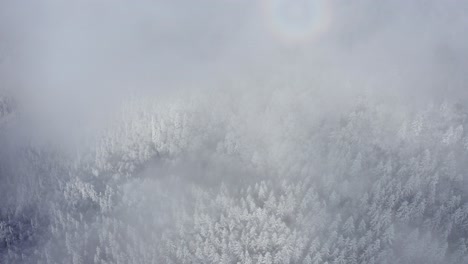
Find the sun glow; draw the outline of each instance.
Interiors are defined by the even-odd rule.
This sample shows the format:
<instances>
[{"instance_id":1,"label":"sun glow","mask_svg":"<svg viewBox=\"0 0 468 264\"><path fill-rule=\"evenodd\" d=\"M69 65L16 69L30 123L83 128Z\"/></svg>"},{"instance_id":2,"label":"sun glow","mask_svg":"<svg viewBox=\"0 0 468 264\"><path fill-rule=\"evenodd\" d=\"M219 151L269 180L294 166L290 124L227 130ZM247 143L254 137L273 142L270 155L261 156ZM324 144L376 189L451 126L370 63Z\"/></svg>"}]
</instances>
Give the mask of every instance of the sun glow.
<instances>
[{"instance_id":1,"label":"sun glow","mask_svg":"<svg viewBox=\"0 0 468 264\"><path fill-rule=\"evenodd\" d=\"M282 41L290 43L308 42L314 39L322 33L328 30L331 22L331 3L327 0L262 0L262 4L263 14L267 23L268 28L273 35Z\"/></svg>"}]
</instances>

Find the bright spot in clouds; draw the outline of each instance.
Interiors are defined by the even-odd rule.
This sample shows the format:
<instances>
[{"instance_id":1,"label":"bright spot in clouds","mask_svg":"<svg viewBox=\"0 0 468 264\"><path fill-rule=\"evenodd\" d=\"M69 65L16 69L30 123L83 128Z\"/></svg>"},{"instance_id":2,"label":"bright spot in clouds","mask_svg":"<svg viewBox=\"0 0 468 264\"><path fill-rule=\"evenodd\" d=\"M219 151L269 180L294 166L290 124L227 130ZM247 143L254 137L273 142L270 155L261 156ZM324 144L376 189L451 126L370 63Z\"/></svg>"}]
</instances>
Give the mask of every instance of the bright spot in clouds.
<instances>
[{"instance_id":1,"label":"bright spot in clouds","mask_svg":"<svg viewBox=\"0 0 468 264\"><path fill-rule=\"evenodd\" d=\"M304 42L311 41L329 28L331 17L331 3L326 0L263 0L263 5L264 15L270 30L274 35L282 41L290 43Z\"/></svg>"}]
</instances>

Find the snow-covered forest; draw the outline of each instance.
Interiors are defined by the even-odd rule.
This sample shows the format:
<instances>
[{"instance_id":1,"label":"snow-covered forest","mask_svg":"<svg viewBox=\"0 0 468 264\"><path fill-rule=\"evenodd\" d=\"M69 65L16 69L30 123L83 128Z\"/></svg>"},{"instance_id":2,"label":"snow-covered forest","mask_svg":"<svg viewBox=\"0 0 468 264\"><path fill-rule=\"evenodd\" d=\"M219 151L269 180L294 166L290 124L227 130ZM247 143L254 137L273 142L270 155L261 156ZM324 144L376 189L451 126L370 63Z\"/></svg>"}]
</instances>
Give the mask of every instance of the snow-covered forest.
<instances>
[{"instance_id":1,"label":"snow-covered forest","mask_svg":"<svg viewBox=\"0 0 468 264\"><path fill-rule=\"evenodd\" d=\"M468 223L467 184L468 136L464 130L468 125L468 112L462 105L445 103L430 106L418 112L400 113L361 98L346 112L333 117L311 119L306 106L313 99L301 94L284 101L277 90L259 107L258 101L242 100L230 103L228 112L221 112L228 102L207 106L211 98L194 98L168 104L134 99L123 107L113 124L91 145L80 144L80 151L66 155L53 146L21 144L12 151L2 152L2 161L15 160L2 166L2 185L2 213L1 230L3 262L80 263L381 263L462 263L468 261L467 242ZM9 138L3 138L1 150L8 149ZM2 133L7 133L11 120L3 124Z\"/></svg>"},{"instance_id":2,"label":"snow-covered forest","mask_svg":"<svg viewBox=\"0 0 468 264\"><path fill-rule=\"evenodd\" d=\"M95 54L102 50L89 47L106 40L120 52L136 44L112 44L115 36L135 37L131 26L102 37L96 37L123 16L137 24L139 14L151 18L160 13L141 11L155 7L145 0L137 10L106 9L111 3L104 1L97 8L78 5L88 18L105 23L95 30L86 23L80 37L99 38L86 44L51 41L38 36L18 37L39 20L14 24L28 13L8 1L4 5L18 17L13 18L0 11L0 29L6 37L4 49L0 49L0 226L0 263L209 263L236 264L325 263L329 264L386 263L468 263L468 105L466 101L468 58L464 37L458 34L468 23L450 0L444 8L434 0L405 7L405 0L382 6L371 1L361 1L352 8L337 0L331 2L336 12L337 25L313 40L298 44L298 31L279 47L270 44L276 38L253 37L259 30L238 29L236 41L231 48L211 50L211 34L230 27L231 19L240 18L232 9L253 8L246 1L221 3L206 0L200 5L222 13L210 18L223 22L219 28L212 26L200 41L196 35L210 23L189 26L184 23L172 25L175 37L167 48L155 48L181 53L177 58L164 58L144 40L138 40L140 52L127 52L121 68L106 60L110 54L81 60L67 45ZM70 12L74 21L82 17L51 0L43 0L40 13L54 18L28 33L58 31L57 36L71 36L59 23ZM193 24L209 13L180 0L191 8L164 7L179 19L192 15ZM140 72L156 70L147 63L160 57L167 69L155 67L163 72L150 77ZM231 54L208 63L209 59L190 56L191 52ZM49 53L42 54L24 43L30 39L43 43ZM390 12L388 24L378 19L377 7ZM246 48L239 39L256 41L261 48ZM143 20L156 33L159 20ZM403 49L392 46L404 37L409 41ZM346 35L353 48L338 46ZM357 19L348 14L361 9L364 18ZM95 16L95 10L120 14ZM423 21L434 27L421 33ZM128 75L128 62L139 73ZM71 66L64 62L72 58L81 62ZM63 27L78 30L82 27L72 23ZM182 44L181 34L195 43ZM363 21L381 23L362 28ZM343 29L351 22L360 25L356 28ZM246 58L240 58L236 48L242 49ZM98 67L111 66L115 74ZM96 62L97 68L80 70ZM186 52L187 45L201 46ZM249 20L246 27L250 29L256 20ZM49 51L64 45L56 54ZM434 14L440 14L439 20L432 20ZM22 55L26 50L35 56ZM172 35L164 31L163 39ZM183 16L173 10L183 10Z\"/></svg>"}]
</instances>

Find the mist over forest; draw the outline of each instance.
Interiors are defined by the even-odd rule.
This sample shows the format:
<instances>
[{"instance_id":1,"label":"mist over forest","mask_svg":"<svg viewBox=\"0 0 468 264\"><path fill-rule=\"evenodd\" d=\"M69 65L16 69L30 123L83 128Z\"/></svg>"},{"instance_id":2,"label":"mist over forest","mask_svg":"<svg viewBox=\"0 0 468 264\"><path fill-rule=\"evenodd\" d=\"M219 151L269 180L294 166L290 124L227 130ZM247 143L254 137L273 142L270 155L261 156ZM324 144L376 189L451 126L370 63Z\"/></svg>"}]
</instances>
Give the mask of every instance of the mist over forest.
<instances>
[{"instance_id":1,"label":"mist over forest","mask_svg":"<svg viewBox=\"0 0 468 264\"><path fill-rule=\"evenodd\" d=\"M332 0L77 0L0 0L0 263L150 263L293 264L468 263L468 34L468 0L416 0L412 1Z\"/></svg>"}]
</instances>

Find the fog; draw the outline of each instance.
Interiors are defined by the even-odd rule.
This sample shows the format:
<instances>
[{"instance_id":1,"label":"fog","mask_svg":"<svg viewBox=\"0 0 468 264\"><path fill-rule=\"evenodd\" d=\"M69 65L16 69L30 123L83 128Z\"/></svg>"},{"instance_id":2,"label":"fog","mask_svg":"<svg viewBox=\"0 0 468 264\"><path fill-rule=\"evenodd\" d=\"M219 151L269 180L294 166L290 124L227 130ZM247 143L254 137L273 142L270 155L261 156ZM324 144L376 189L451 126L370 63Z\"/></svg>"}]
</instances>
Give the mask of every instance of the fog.
<instances>
[{"instance_id":1,"label":"fog","mask_svg":"<svg viewBox=\"0 0 468 264\"><path fill-rule=\"evenodd\" d=\"M463 263L468 261L468 183L466 162L468 158L467 110L468 88L468 1L274 0L138 0L134 1L114 0L0 0L0 263Z\"/></svg>"},{"instance_id":2,"label":"fog","mask_svg":"<svg viewBox=\"0 0 468 264\"><path fill-rule=\"evenodd\" d=\"M74 108L83 111L86 107L99 110L110 103L135 92L156 96L176 90L195 90L208 86L222 86L227 81L242 79L245 83L257 78L270 79L273 71L283 72L289 67L291 71L311 75L319 71L325 76L334 75L333 79L349 84L352 93L365 89L372 89L415 97L436 97L458 98L465 95L467 52L467 39L463 34L466 27L466 4L458 1L440 3L436 1L411 2L397 1L378 3L374 1L357 1L351 4L338 1L309 2L315 18L310 21L301 21L301 15L307 15L307 1L294 1L286 4L279 1L176 1L138 1L132 4L125 1L79 1L72 3L49 1L2 1L2 72L8 89L21 93L19 100L29 100L24 104L37 106L36 111L52 108L49 112L55 113ZM327 85L330 94L339 94L344 85Z\"/></svg>"}]
</instances>

